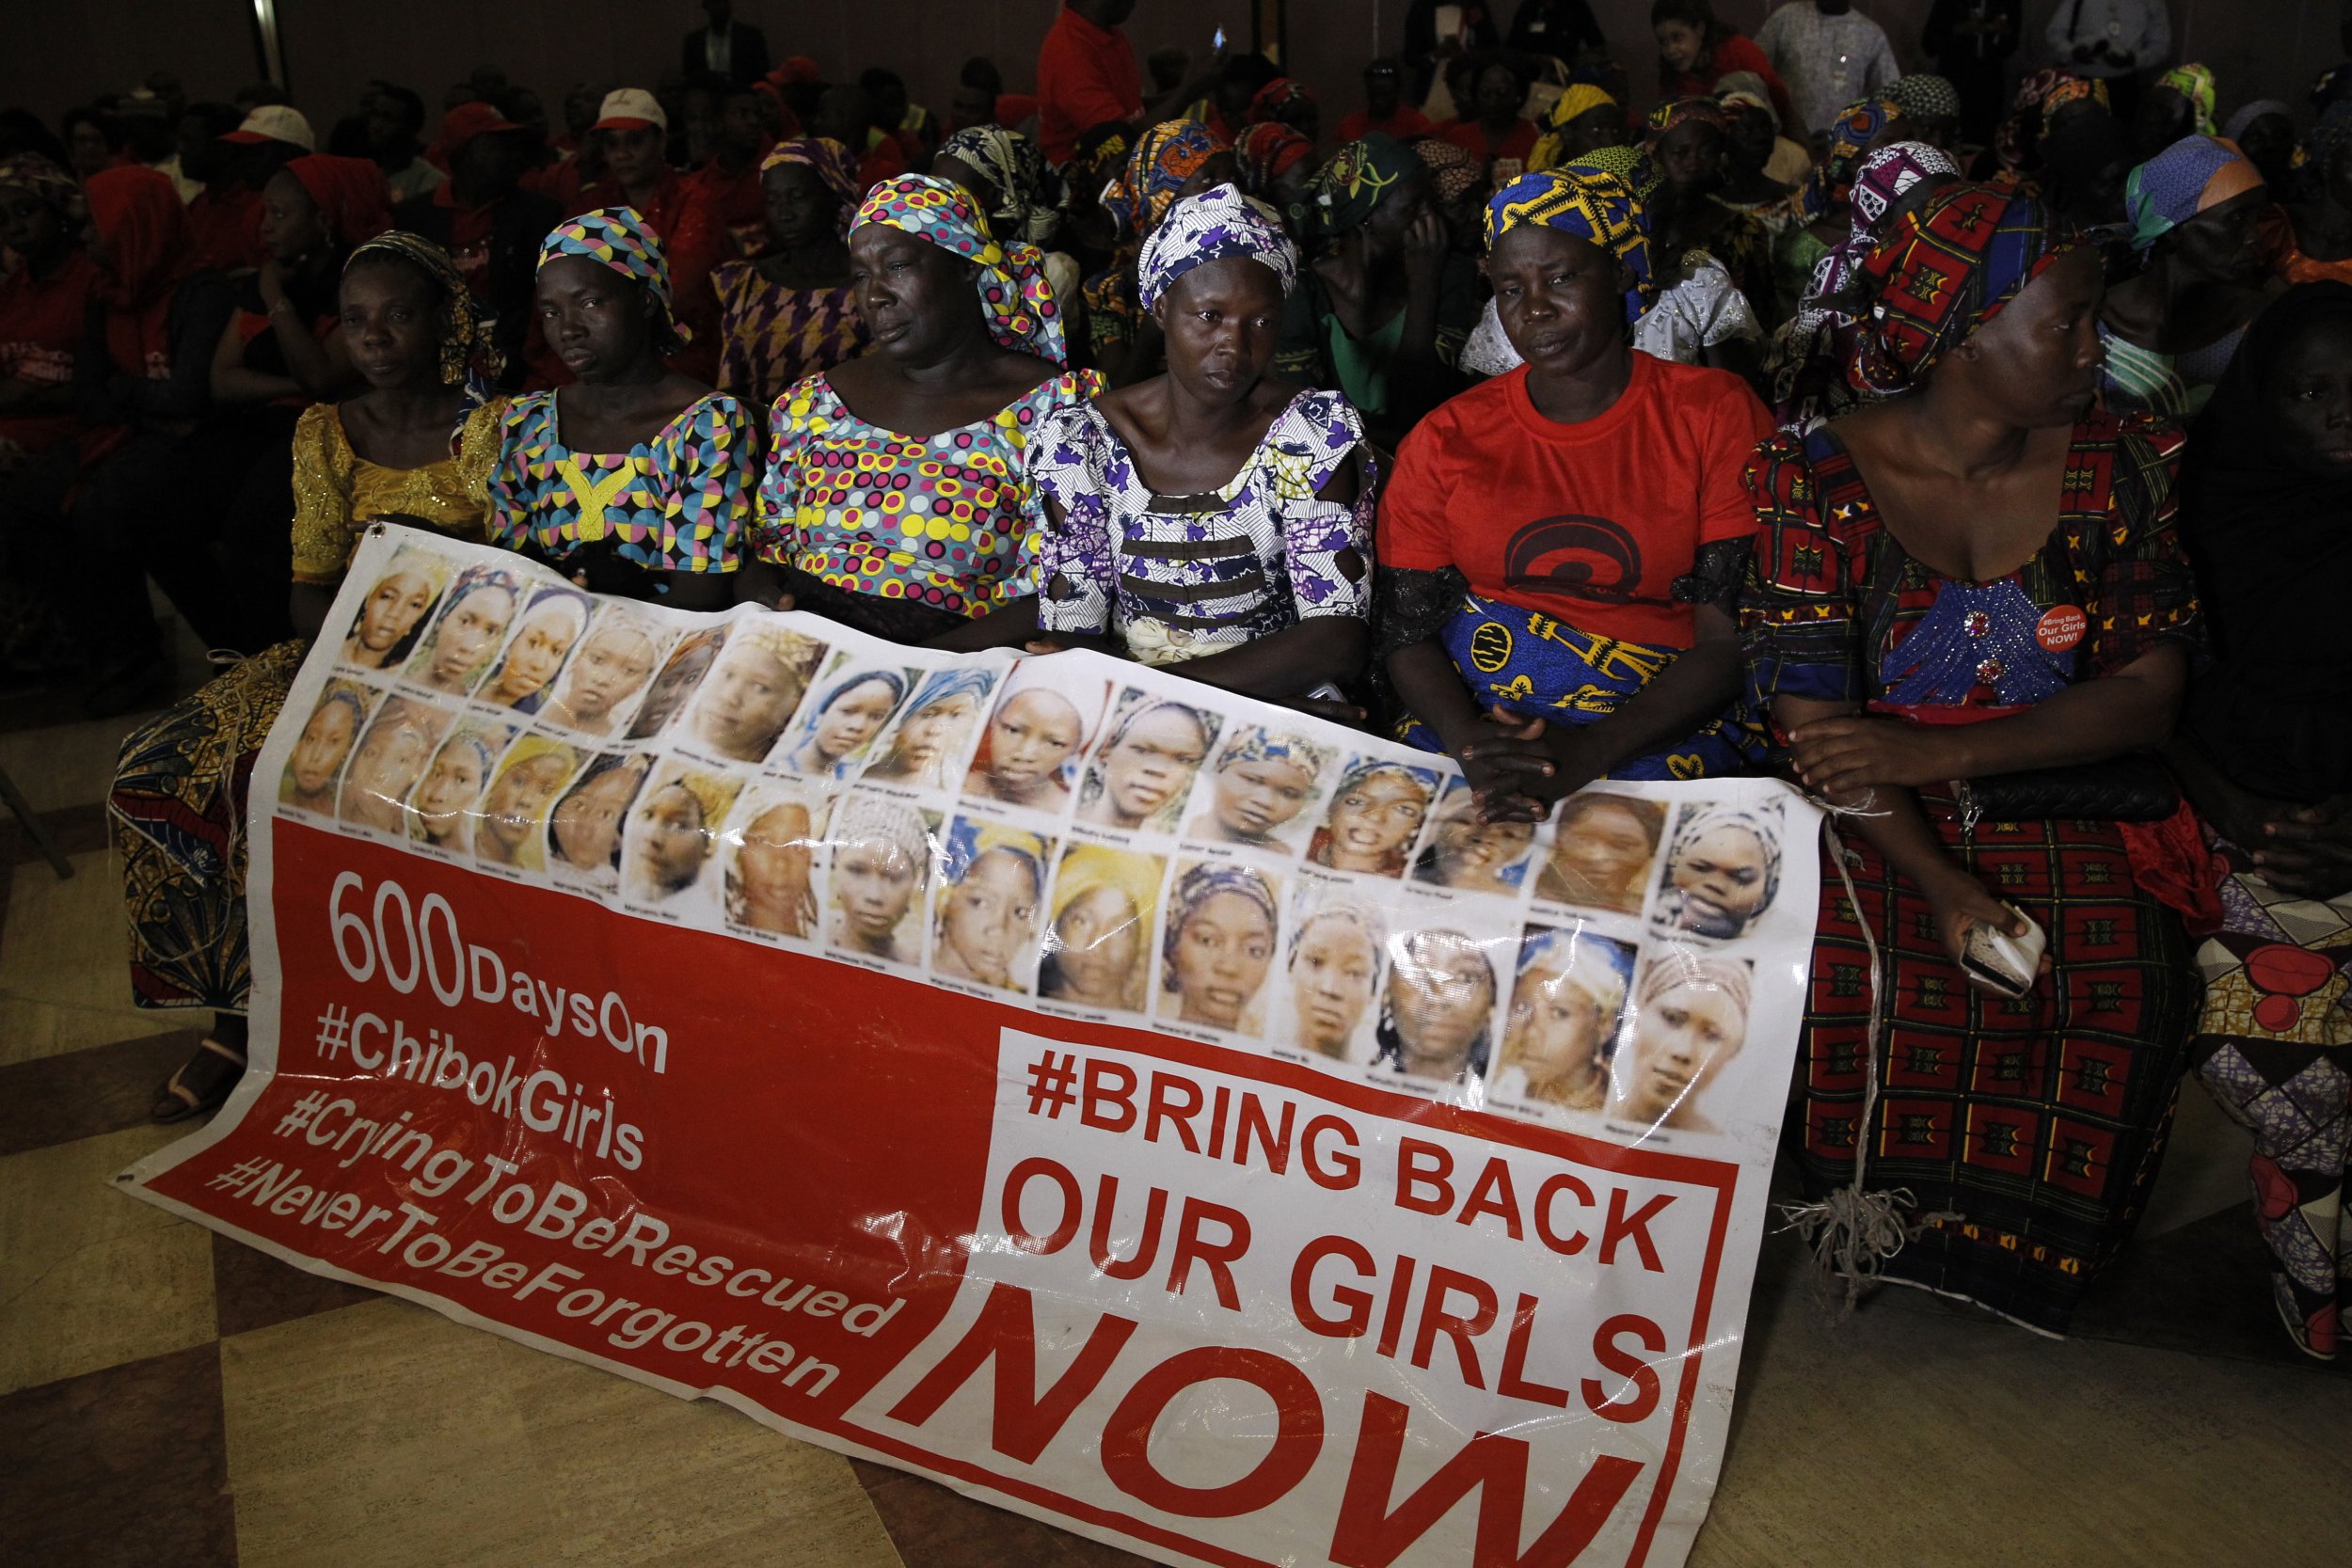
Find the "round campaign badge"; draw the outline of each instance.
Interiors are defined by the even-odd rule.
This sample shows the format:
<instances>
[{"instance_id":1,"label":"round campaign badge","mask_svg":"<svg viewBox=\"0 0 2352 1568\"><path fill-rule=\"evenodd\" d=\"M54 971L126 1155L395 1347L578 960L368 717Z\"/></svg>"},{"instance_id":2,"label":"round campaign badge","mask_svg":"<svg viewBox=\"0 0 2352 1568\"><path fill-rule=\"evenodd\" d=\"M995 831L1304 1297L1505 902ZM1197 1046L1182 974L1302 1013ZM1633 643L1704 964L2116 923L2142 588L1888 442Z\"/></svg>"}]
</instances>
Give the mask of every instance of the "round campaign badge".
<instances>
[{"instance_id":1,"label":"round campaign badge","mask_svg":"<svg viewBox=\"0 0 2352 1568\"><path fill-rule=\"evenodd\" d=\"M2036 629L2036 639L2041 648L2055 653L2066 652L2080 643L2086 634L2088 623L2086 611L2075 606L2058 606L2050 610L2040 618Z\"/></svg>"}]
</instances>

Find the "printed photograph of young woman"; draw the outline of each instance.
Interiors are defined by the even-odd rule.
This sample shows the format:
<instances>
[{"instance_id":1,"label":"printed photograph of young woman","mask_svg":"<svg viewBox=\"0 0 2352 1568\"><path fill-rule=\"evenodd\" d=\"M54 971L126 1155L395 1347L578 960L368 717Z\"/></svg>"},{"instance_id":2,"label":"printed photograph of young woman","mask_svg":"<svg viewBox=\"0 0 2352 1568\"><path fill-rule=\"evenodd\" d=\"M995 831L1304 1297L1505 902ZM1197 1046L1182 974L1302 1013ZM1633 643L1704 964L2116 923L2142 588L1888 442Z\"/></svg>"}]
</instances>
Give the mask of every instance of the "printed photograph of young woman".
<instances>
[{"instance_id":1,"label":"printed photograph of young woman","mask_svg":"<svg viewBox=\"0 0 2352 1568\"><path fill-rule=\"evenodd\" d=\"M1664 827L1665 803L1589 788L1563 800L1551 832L1551 845L1538 870L1534 895L1540 899L1621 913L1637 914L1642 907Z\"/></svg>"},{"instance_id":2,"label":"printed photograph of young woman","mask_svg":"<svg viewBox=\"0 0 2352 1568\"><path fill-rule=\"evenodd\" d=\"M1042 944L1038 993L1042 998L1090 1010L1142 1013L1152 966L1152 931L1167 863L1159 856L1078 844L1062 855L1053 890L1050 927Z\"/></svg>"},{"instance_id":3,"label":"printed photograph of young woman","mask_svg":"<svg viewBox=\"0 0 2352 1568\"><path fill-rule=\"evenodd\" d=\"M852 791L836 805L828 835L832 849L828 879L830 906L826 941L847 954L911 966L921 963L924 898L931 870L933 819L914 808L881 796Z\"/></svg>"},{"instance_id":4,"label":"printed photograph of young woman","mask_svg":"<svg viewBox=\"0 0 2352 1568\"><path fill-rule=\"evenodd\" d=\"M548 868L558 880L606 894L618 890L624 830L628 816L655 763L648 753L608 753L597 756L558 802L548 819Z\"/></svg>"},{"instance_id":5,"label":"printed photograph of young woman","mask_svg":"<svg viewBox=\"0 0 2352 1568\"><path fill-rule=\"evenodd\" d=\"M1314 831L1306 854L1311 863L1332 869L1391 879L1404 873L1438 790L1438 772L1375 757L1354 759L1335 786L1324 820Z\"/></svg>"},{"instance_id":6,"label":"printed photograph of young woman","mask_svg":"<svg viewBox=\"0 0 2352 1568\"><path fill-rule=\"evenodd\" d=\"M1580 929L1530 927L1519 946L1519 961L1497 1068L1489 1082L1497 1094L1567 1110L1601 1111L1610 1097L1610 1052L1615 1038L1634 958L1633 947Z\"/></svg>"},{"instance_id":7,"label":"printed photograph of young woman","mask_svg":"<svg viewBox=\"0 0 2352 1568\"><path fill-rule=\"evenodd\" d=\"M394 670L405 662L449 579L452 568L445 558L412 549L398 550L386 572L370 589L349 628L339 656L340 663L359 670Z\"/></svg>"},{"instance_id":8,"label":"printed photograph of young woman","mask_svg":"<svg viewBox=\"0 0 2352 1568\"><path fill-rule=\"evenodd\" d=\"M522 594L519 575L501 566L479 565L464 570L448 592L437 621L405 669L406 676L432 690L448 695L463 696L472 690L491 663L512 622Z\"/></svg>"},{"instance_id":9,"label":"printed photograph of young woman","mask_svg":"<svg viewBox=\"0 0 2352 1568\"><path fill-rule=\"evenodd\" d=\"M494 763L512 739L512 728L462 722L439 746L409 799L405 822L411 842L453 854L464 854L469 836L469 815L489 783Z\"/></svg>"},{"instance_id":10,"label":"printed photograph of young woman","mask_svg":"<svg viewBox=\"0 0 2352 1568\"><path fill-rule=\"evenodd\" d=\"M779 767L811 779L842 780L853 774L867 756L868 749L895 714L908 689L910 673L902 669L876 667L844 669L838 660L827 683L822 685L778 757Z\"/></svg>"},{"instance_id":11,"label":"printed photograph of young woman","mask_svg":"<svg viewBox=\"0 0 2352 1568\"><path fill-rule=\"evenodd\" d=\"M525 735L511 745L490 787L483 799L473 836L473 853L481 862L536 873L545 867L545 834L550 809L565 783L580 766L580 753L571 746L544 736Z\"/></svg>"},{"instance_id":12,"label":"printed photograph of young woman","mask_svg":"<svg viewBox=\"0 0 2352 1568\"><path fill-rule=\"evenodd\" d=\"M797 788L770 786L745 799L737 813L739 829L727 834L731 848L723 878L723 912L732 927L770 935L813 940L817 933L818 902L814 880L816 862L823 842L824 801Z\"/></svg>"},{"instance_id":13,"label":"printed photograph of young woman","mask_svg":"<svg viewBox=\"0 0 2352 1568\"><path fill-rule=\"evenodd\" d=\"M1700 1109L1699 1098L1735 1057L1744 1042L1753 982L1751 962L1668 948L1654 952L1637 981L1634 1020L1613 1060L1612 1114L1625 1120L1682 1131L1713 1132L1717 1124Z\"/></svg>"},{"instance_id":14,"label":"printed photograph of young woman","mask_svg":"<svg viewBox=\"0 0 2352 1568\"><path fill-rule=\"evenodd\" d=\"M996 683L996 672L983 668L958 667L928 673L878 746L863 775L864 780L911 787L954 791L964 777L966 752L972 745L987 698Z\"/></svg>"},{"instance_id":15,"label":"printed photograph of young woman","mask_svg":"<svg viewBox=\"0 0 2352 1568\"><path fill-rule=\"evenodd\" d=\"M405 800L422 775L437 743L453 722L453 716L421 700L395 695L386 701L352 755L339 796L338 819L345 824L389 834L406 834Z\"/></svg>"},{"instance_id":16,"label":"printed photograph of young woman","mask_svg":"<svg viewBox=\"0 0 2352 1568\"><path fill-rule=\"evenodd\" d=\"M1516 898L1519 894L1535 834L1534 824L1515 821L1483 822L1474 794L1465 780L1457 778L1451 783L1415 868L1415 879L1449 889Z\"/></svg>"},{"instance_id":17,"label":"printed photograph of young woman","mask_svg":"<svg viewBox=\"0 0 2352 1568\"><path fill-rule=\"evenodd\" d=\"M665 905L696 889L715 856L722 827L741 785L737 780L694 768L673 765L656 774L628 816L623 848L624 895L640 904Z\"/></svg>"},{"instance_id":18,"label":"printed photograph of young woman","mask_svg":"<svg viewBox=\"0 0 2352 1568\"><path fill-rule=\"evenodd\" d=\"M964 793L973 800L995 801L1057 816L1072 800L1078 760L1090 740L1107 695L1106 683L1072 667L1075 661L1046 656L1022 660L1005 681L964 781Z\"/></svg>"},{"instance_id":19,"label":"printed photograph of young woman","mask_svg":"<svg viewBox=\"0 0 2352 1568\"><path fill-rule=\"evenodd\" d=\"M373 692L352 681L329 680L292 750L278 795L281 806L328 818L334 816L338 784L374 700Z\"/></svg>"},{"instance_id":20,"label":"printed photograph of young woman","mask_svg":"<svg viewBox=\"0 0 2352 1568\"><path fill-rule=\"evenodd\" d=\"M730 627L723 651L701 684L685 731L691 740L721 757L755 764L766 757L788 723L826 651L825 645L790 629L771 617L739 621Z\"/></svg>"},{"instance_id":21,"label":"printed photograph of young woman","mask_svg":"<svg viewBox=\"0 0 2352 1568\"><path fill-rule=\"evenodd\" d=\"M1402 1077L1435 1085L1468 1084L1482 1078L1487 1065L1490 1029L1498 993L1497 978L1481 943L1461 930L1418 929L1391 939L1389 947L1391 962L1376 1034L1378 1066Z\"/></svg>"},{"instance_id":22,"label":"printed photograph of young woman","mask_svg":"<svg viewBox=\"0 0 2352 1568\"><path fill-rule=\"evenodd\" d=\"M1262 994L1277 951L1279 893L1275 881L1255 869L1224 863L1201 863L1183 869L1168 898L1162 942L1162 976L1157 1016L1164 1021L1253 1036L1263 1033Z\"/></svg>"},{"instance_id":23,"label":"printed photograph of young woman","mask_svg":"<svg viewBox=\"0 0 2352 1568\"><path fill-rule=\"evenodd\" d=\"M609 604L599 608L561 678L536 710L543 721L594 736L610 736L638 693L645 688L660 661L665 635L649 621Z\"/></svg>"},{"instance_id":24,"label":"printed photograph of young woman","mask_svg":"<svg viewBox=\"0 0 2352 1568\"><path fill-rule=\"evenodd\" d=\"M1076 814L1079 821L1125 830L1172 832L1194 777L1215 743L1220 726L1217 717L1200 708L1131 689L1125 692L1102 745L1087 769Z\"/></svg>"},{"instance_id":25,"label":"printed photograph of young woman","mask_svg":"<svg viewBox=\"0 0 2352 1568\"><path fill-rule=\"evenodd\" d=\"M1681 808L1668 851L1655 923L1665 929L1718 940L1737 939L1771 906L1779 882L1781 814L1772 806L1689 805Z\"/></svg>"},{"instance_id":26,"label":"printed photograph of young woman","mask_svg":"<svg viewBox=\"0 0 2352 1568\"><path fill-rule=\"evenodd\" d=\"M537 713L568 656L584 633L593 601L586 594L571 588L556 587L539 591L520 613L502 657L476 694L477 700L525 714Z\"/></svg>"},{"instance_id":27,"label":"printed photograph of young woman","mask_svg":"<svg viewBox=\"0 0 2352 1568\"><path fill-rule=\"evenodd\" d=\"M1195 788L1196 805L1185 835L1200 842L1231 844L1294 852L1302 816L1317 798L1320 776L1334 759L1332 750L1298 735L1252 724L1234 731L1219 752L1203 788Z\"/></svg>"},{"instance_id":28,"label":"printed photograph of young woman","mask_svg":"<svg viewBox=\"0 0 2352 1568\"><path fill-rule=\"evenodd\" d=\"M1334 1060L1359 1061L1370 1057L1364 1030L1376 993L1388 928L1381 912L1360 900L1325 895L1319 902L1303 889L1289 947L1285 971L1293 1017L1289 1037L1279 1041Z\"/></svg>"},{"instance_id":29,"label":"printed photograph of young woman","mask_svg":"<svg viewBox=\"0 0 2352 1568\"><path fill-rule=\"evenodd\" d=\"M626 738L635 740L647 739L660 733L683 707L715 662L724 640L725 627L711 627L688 634L671 654L650 684L644 702L628 731Z\"/></svg>"},{"instance_id":30,"label":"printed photograph of young woman","mask_svg":"<svg viewBox=\"0 0 2352 1568\"><path fill-rule=\"evenodd\" d=\"M1044 899L1045 879L1054 847L1053 841L1016 828L960 816L946 837L946 879L939 894L930 953L930 974L993 989L1026 991L1033 980L1039 951L1038 917Z\"/></svg>"}]
</instances>

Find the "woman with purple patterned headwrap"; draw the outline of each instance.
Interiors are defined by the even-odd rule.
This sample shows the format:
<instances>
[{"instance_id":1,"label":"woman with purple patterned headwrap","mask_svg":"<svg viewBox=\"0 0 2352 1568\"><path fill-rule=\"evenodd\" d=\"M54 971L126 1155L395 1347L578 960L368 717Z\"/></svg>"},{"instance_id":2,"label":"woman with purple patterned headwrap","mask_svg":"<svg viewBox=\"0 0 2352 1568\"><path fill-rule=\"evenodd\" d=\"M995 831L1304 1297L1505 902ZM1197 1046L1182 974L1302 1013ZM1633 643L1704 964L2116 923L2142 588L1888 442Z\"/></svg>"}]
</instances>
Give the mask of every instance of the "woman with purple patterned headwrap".
<instances>
[{"instance_id":1,"label":"woman with purple patterned headwrap","mask_svg":"<svg viewBox=\"0 0 2352 1568\"><path fill-rule=\"evenodd\" d=\"M792 384L863 352L867 337L850 283L847 234L861 197L853 160L839 143L818 136L779 142L762 162L759 174L768 242L761 255L720 263L711 276L720 309L719 387L764 408Z\"/></svg>"}]
</instances>

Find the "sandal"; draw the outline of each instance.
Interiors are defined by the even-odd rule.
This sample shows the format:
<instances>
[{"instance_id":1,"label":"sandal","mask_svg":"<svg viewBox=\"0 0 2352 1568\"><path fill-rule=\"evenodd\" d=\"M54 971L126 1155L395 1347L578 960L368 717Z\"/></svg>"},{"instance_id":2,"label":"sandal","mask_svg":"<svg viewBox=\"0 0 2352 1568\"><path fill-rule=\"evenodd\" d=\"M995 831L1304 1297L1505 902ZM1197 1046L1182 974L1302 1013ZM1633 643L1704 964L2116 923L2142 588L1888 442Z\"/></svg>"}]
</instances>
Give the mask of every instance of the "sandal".
<instances>
[{"instance_id":1,"label":"sandal","mask_svg":"<svg viewBox=\"0 0 2352 1568\"><path fill-rule=\"evenodd\" d=\"M209 1037L202 1039L197 1051L163 1084L151 1109L151 1120L166 1125L206 1115L219 1108L240 1082L247 1064L244 1053ZM188 1081L197 1076L208 1081L194 1088ZM207 1069L199 1075L194 1069Z\"/></svg>"}]
</instances>

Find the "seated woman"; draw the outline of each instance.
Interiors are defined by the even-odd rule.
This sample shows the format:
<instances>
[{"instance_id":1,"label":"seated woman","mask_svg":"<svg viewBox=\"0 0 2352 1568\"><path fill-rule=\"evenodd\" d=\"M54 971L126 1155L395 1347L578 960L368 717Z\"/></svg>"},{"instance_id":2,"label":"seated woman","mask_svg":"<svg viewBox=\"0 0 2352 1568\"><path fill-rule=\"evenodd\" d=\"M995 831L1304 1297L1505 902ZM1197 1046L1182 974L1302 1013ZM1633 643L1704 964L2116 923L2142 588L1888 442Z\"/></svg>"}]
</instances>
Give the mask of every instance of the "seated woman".
<instances>
[{"instance_id":1,"label":"seated woman","mask_svg":"<svg viewBox=\"0 0 2352 1568\"><path fill-rule=\"evenodd\" d=\"M593 592L661 599L675 609L707 610L727 604L756 473L756 429L739 401L669 370L663 361L684 345L688 329L674 318L668 266L660 243L635 210L622 206L583 213L551 230L540 250L536 298L545 337L578 381L560 389L522 394L512 403L501 425L501 458L491 479L491 541L552 564Z\"/></svg>"},{"instance_id":2,"label":"seated woman","mask_svg":"<svg viewBox=\"0 0 2352 1568\"><path fill-rule=\"evenodd\" d=\"M2255 1135L2251 1173L2258 1224L2272 1251L2270 1289L2291 1338L2309 1354L2327 1358L2342 1347L2345 1120L2352 1112L2352 1019L2344 967L2352 940L2352 747L2342 716L2349 672L2336 626L2352 588L2352 284L2324 280L2289 289L2259 316L2190 436L2183 479L2182 526L2198 566L2217 645L2215 661L2193 681L2169 756L2208 827L2218 868L2222 927L2204 939L2198 956L2206 984L2203 1016L2189 1052L2207 1090Z\"/></svg>"},{"instance_id":3,"label":"seated woman","mask_svg":"<svg viewBox=\"0 0 2352 1568\"><path fill-rule=\"evenodd\" d=\"M1527 159L1527 170L1541 171L1560 166L1601 149L1627 145L1630 137L1624 106L1601 87L1581 82L1567 86L1546 117L1544 131Z\"/></svg>"},{"instance_id":4,"label":"seated woman","mask_svg":"<svg viewBox=\"0 0 2352 1568\"><path fill-rule=\"evenodd\" d=\"M852 157L837 143L820 137L779 142L759 166L767 240L765 251L749 259L725 261L713 269L711 282L719 304L721 346L716 386L763 410L793 384L864 352L868 338L852 286L845 235L861 196Z\"/></svg>"},{"instance_id":5,"label":"seated woman","mask_svg":"<svg viewBox=\"0 0 2352 1568\"><path fill-rule=\"evenodd\" d=\"M773 607L803 609L898 642L974 634L973 619L1011 606L1009 625L1029 616L1041 502L1025 478L1025 451L1034 433L1056 409L1091 398L1102 387L1095 372L1065 371L1062 325L1033 246L994 241L961 187L928 176L904 175L875 187L858 212L850 235L853 275L874 351L796 385L771 409L767 475L758 489L757 563L745 573L739 594Z\"/></svg>"},{"instance_id":6,"label":"seated woman","mask_svg":"<svg viewBox=\"0 0 2352 1568\"><path fill-rule=\"evenodd\" d=\"M2106 351L2099 380L2103 404L2116 413L2142 412L2175 420L2199 412L2233 356L2243 333L2274 287L2263 235L2270 197L2255 166L2229 144L2208 136L2187 136L2132 171L2126 182L2126 206L2142 271L2108 291L2098 316L2099 336Z\"/></svg>"},{"instance_id":7,"label":"seated woman","mask_svg":"<svg viewBox=\"0 0 2352 1568\"><path fill-rule=\"evenodd\" d=\"M1435 134L1474 156L1480 163L1482 175L1490 185L1507 183L1526 169L1538 139L1536 126L1520 113L1530 86L1515 60L1496 54L1474 61L1470 71L1471 96L1462 114L1435 127Z\"/></svg>"},{"instance_id":8,"label":"seated woman","mask_svg":"<svg viewBox=\"0 0 2352 1568\"><path fill-rule=\"evenodd\" d=\"M2161 72L2142 96L2135 116L2134 133L2141 157L2152 157L2185 135L2215 137L2216 80L2211 70L2201 64L2187 63Z\"/></svg>"},{"instance_id":9,"label":"seated woman","mask_svg":"<svg viewBox=\"0 0 2352 1568\"><path fill-rule=\"evenodd\" d=\"M1757 321L1779 320L1772 264L1774 238L1762 218L1720 200L1729 122L1721 105L1709 97L1669 101L1651 112L1645 150L1657 182L1642 192L1648 212L1653 264L1661 273L1682 273L1693 252L1716 261L1748 301Z\"/></svg>"},{"instance_id":10,"label":"seated woman","mask_svg":"<svg viewBox=\"0 0 2352 1568\"><path fill-rule=\"evenodd\" d=\"M1304 214L1308 185L1315 167L1311 144L1303 136L1279 121L1268 121L1247 127L1234 143L1238 187L1246 194L1263 202L1280 215L1295 241L1299 235L1292 224Z\"/></svg>"},{"instance_id":11,"label":"seated woman","mask_svg":"<svg viewBox=\"0 0 2352 1568\"><path fill-rule=\"evenodd\" d=\"M2200 623L2192 578L2172 527L2175 436L2094 409L2100 256L2054 230L2037 199L1963 184L1904 219L1865 263L1878 300L1877 329L1861 342L1876 384L1902 391L1803 436L1777 436L1761 449L1748 480L1761 531L1743 618L1752 678L1805 784L1855 816L1840 875L1823 877L1801 1073L1805 1193L1837 1219L1819 1244L1836 1257L1846 1223L1907 1227L1910 1236L1877 1273L1973 1301L2036 1329L2062 1334L2084 1289L2127 1238L2160 1156L2197 997L2179 921L2149 888L2197 874L2163 863L2164 833L2074 815L1979 822L1955 808L1950 781L2117 759L2161 742L2173 724ZM2025 936L2029 919L2046 935L2048 966L2018 1001L1973 987L1959 965L1975 927ZM1842 979L1884 966L1880 991ZM1881 1006L1891 1027L1870 1037Z\"/></svg>"},{"instance_id":12,"label":"seated woman","mask_svg":"<svg viewBox=\"0 0 2352 1568\"><path fill-rule=\"evenodd\" d=\"M1029 474L1046 507L1036 629L1053 641L1106 639L1115 651L1216 686L1278 701L1307 697L1352 678L1363 662L1375 471L1360 421L1343 397L1267 377L1284 296L1296 278L1297 254L1272 211L1228 185L1177 202L1143 248L1140 299L1165 333L1167 373L1057 412L1039 425Z\"/></svg>"},{"instance_id":13,"label":"seated woman","mask_svg":"<svg viewBox=\"0 0 2352 1568\"><path fill-rule=\"evenodd\" d=\"M480 404L469 373L486 368L491 331L451 258L426 242L391 232L356 248L341 283L339 318L371 389L356 398L309 410L298 428L293 619L315 638L359 530L383 517L479 542L489 516L488 477L497 458L501 404ZM245 903L246 794L253 763L309 647L296 640L242 662L127 738L108 801L114 839L123 863L132 935L134 1000L142 1007L210 1009L215 1015L199 1053L159 1092L153 1115L168 1122L217 1107L243 1069L249 984ZM417 574L393 571L351 628L330 628L371 669L397 662L438 597L438 586Z\"/></svg>"},{"instance_id":14,"label":"seated woman","mask_svg":"<svg viewBox=\"0 0 2352 1568\"><path fill-rule=\"evenodd\" d=\"M1445 404L1406 439L1383 500L1381 656L1406 713L1399 736L1459 760L1487 819L1538 820L1555 801L1599 777L1691 778L1739 770L1744 764L1728 710L1739 687L1739 648L1732 614L1755 525L1740 477L1768 420L1753 393L1729 372L1666 362L1628 347L1623 327L1643 309L1650 264L1634 198L1622 182L1599 172L1556 170L1521 177L1491 202L1487 267L1506 335L1526 364Z\"/></svg>"},{"instance_id":15,"label":"seated woman","mask_svg":"<svg viewBox=\"0 0 2352 1568\"><path fill-rule=\"evenodd\" d=\"M1094 364L1102 370L1107 386L1123 386L1156 372L1160 365L1159 325L1139 300L1140 250L1177 199L1234 180L1239 170L1230 147L1204 126L1189 120L1171 120L1152 127L1136 141L1120 172L1101 192L1101 209L1116 227L1118 239L1108 267L1084 283L1085 318Z\"/></svg>"}]
</instances>

